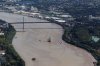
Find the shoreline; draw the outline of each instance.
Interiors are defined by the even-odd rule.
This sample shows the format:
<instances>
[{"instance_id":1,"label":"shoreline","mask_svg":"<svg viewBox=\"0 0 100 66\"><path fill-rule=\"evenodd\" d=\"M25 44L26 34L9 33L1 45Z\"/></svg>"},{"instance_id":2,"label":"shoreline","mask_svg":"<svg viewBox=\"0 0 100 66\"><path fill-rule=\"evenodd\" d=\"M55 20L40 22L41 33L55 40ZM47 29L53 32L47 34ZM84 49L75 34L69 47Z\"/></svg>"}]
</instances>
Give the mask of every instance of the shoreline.
<instances>
[{"instance_id":1,"label":"shoreline","mask_svg":"<svg viewBox=\"0 0 100 66\"><path fill-rule=\"evenodd\" d=\"M53 44L57 44L57 47L60 47L58 45L62 46L64 48L63 50L61 49L64 53L65 49L66 49L66 52L70 53L70 52L74 52L75 53L75 55L77 55L78 54L78 57L77 56L75 56L77 58L76 60L78 60L79 57L80 61L82 60L82 57L84 57L84 60L87 59L86 61L84 61L84 64L83 61L81 62L83 65L79 65L79 66L84 66L85 65L85 66L95 66L92 64L95 61L89 52L89 53L83 49L81 49L81 48L77 47L74 46L74 45L70 45L70 44L65 43L61 38L62 37L63 33L60 33L60 41L59 40L55 40L57 42L59 41L60 42L61 41L61 44L57 44L57 43L53 42L53 44L51 44L49 46L51 45L53 47L54 46L55 47L56 45L53 45ZM34 30L36 33L40 33L35 31L41 31L39 29L37 30L37 29L33 29L32 31L31 30L28 30L25 34L27 33L27 36L28 36L28 34L30 34L30 33L34 33ZM75 61L74 62L73 61L72 62L67 60L67 61L70 62L68 66L70 65L70 66L75 66L76 63L76 66L78 66L77 64L80 63L79 61L78 61L75 63ZM30 46L27 45L25 44L26 46L30 47L31 50L32 50L32 46L34 46L32 44L29 44ZM39 65L37 63L39 63L39 60L38 61L37 60L35 66L40 66L40 65L42 66L41 64ZM27 40L26 42L28 41L27 39L24 39L25 37L19 39L22 40L23 43L23 40ZM30 60L31 60L31 57L30 57L30 60L27 61L26 63L26 66L30 66L30 65L27 65L27 62L30 61L31 64L31 61ZM46 45L46 47L48 47L48 45L47 44L43 44L43 46L45 46ZM72 56L70 58L69 56L73 54L68 55L69 59L72 57L72 58L75 58ZM30 42L33 42L33 40L29 40L28 44ZM37 56L36 54L37 54L37 50L35 54L32 53L32 55L36 55ZM39 57L42 60L42 59L45 59L45 57L44 58ZM20 45L17 47L17 50L19 50L19 48L18 48ZM42 31L46 30L46 29L42 29ZM43 43L44 43L45 40L40 40L43 41ZM42 45L39 45L40 48L42 48L40 46L42 46ZM53 31L55 31L55 29L52 29ZM31 54L30 52L27 52L27 53ZM60 30L63 32L63 29ZM33 52L35 52L35 48ZM70 64L74 64L74 65L70 65ZM15 45L16 48L17 44ZM60 50L57 51L58 53ZM30 32L30 33L28 33L28 31ZM22 34L20 34L20 37ZM37 40L34 38L34 40ZM47 62L47 63L50 63L50 62ZM57 66L60 66L60 65L57 65ZM32 35L29 36L31 37ZM27 47L25 47L26 49ZM45 49L45 47L43 47ZM64 48L65 46L66 48ZM48 48L49 50L50 48ZM69 50L68 52L67 50ZM19 53L21 53L20 51ZM80 53L79 55L78 53ZM62 57L63 55L61 55ZM25 56L23 58L25 58ZM41 60L40 62L42 62ZM45 66L44 64L43 66ZM56 66L55 64L54 66ZM63 66L65 66L64 64ZM40 54L43 55L43 54ZM42 42L41 43L42 44ZM37 43L35 45L36 45ZM70 48L68 49L68 48ZM29 51L27 50L27 51ZM55 53L53 52L53 53ZM46 54L48 54L46 53ZM24 55L22 54L22 55ZM58 54L58 55L60 55ZM51 64L53 64L51 63ZM58 64L60 64L58 63ZM49 29L50 30L50 29ZM40 32L41 33L41 32ZM24 35L25 36L25 35ZM34 36L35 37L35 36ZM23 40L22 39L23 39ZM24 47L24 46L23 46ZM30 46L31 46L31 47ZM47 50L47 49L46 50ZM23 51L23 50L22 50ZM54 51L54 50L53 50ZM64 50L64 51L63 50ZM74 50L74 51L73 50ZM38 51L39 52L39 51ZM25 60L25 59L24 59ZM27 59L26 59L27 60ZM93 61L93 62L92 62ZM66 64L66 63L65 64ZM67 64L68 64L68 63ZM49 64L50 65L50 64ZM52 65L53 66L53 65Z\"/></svg>"},{"instance_id":2,"label":"shoreline","mask_svg":"<svg viewBox=\"0 0 100 66\"><path fill-rule=\"evenodd\" d=\"M12 45L13 45L15 49L25 62L26 66L49 66L47 65L54 66L94 66L93 63L95 60L91 54L86 51L85 50L78 47L76 47L73 45L66 43L62 40L63 32L64 34L64 29L50 29L49 30L47 29L43 30L45 29L26 29L26 32L21 33L23 32L16 33L16 34L13 40ZM58 27L62 27L63 28L63 27L57 24L50 24L52 23L48 24L48 26L43 26L47 24L41 24L43 28L53 27L55 28L55 25L58 28ZM50 43L46 42L51 35L52 42ZM30 59L34 58L35 56L37 60L34 62ZM15 21L18 20L17 17ZM30 27L32 26L27 25ZM91 61L86 61L89 60ZM38 26L40 27L39 25ZM81 54L78 54L79 53Z\"/></svg>"},{"instance_id":3,"label":"shoreline","mask_svg":"<svg viewBox=\"0 0 100 66\"><path fill-rule=\"evenodd\" d=\"M93 53L91 52L96 52L92 49L88 50L90 49L88 49L89 48L92 48L86 45L83 46L83 47L80 45L76 45L75 43L71 42L68 40L67 39L65 36L65 30L66 32L65 28L67 27L69 27L63 24L58 22L53 22L56 24L60 25L62 27L63 31L62 40L67 43L74 46L82 49L86 51L92 55L94 57L95 61L94 63L93 61L94 65L96 64L97 66L98 61L96 55ZM88 47L88 48L85 48L87 47Z\"/></svg>"}]
</instances>

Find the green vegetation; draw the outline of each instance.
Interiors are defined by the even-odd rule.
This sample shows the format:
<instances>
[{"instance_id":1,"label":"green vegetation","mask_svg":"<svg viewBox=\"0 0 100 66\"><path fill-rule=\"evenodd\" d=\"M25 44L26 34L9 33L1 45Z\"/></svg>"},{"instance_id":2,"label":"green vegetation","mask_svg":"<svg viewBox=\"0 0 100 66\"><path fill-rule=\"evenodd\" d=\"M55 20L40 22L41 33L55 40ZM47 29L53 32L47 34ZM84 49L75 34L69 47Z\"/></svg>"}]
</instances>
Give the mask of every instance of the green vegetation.
<instances>
[{"instance_id":1,"label":"green vegetation","mask_svg":"<svg viewBox=\"0 0 100 66\"><path fill-rule=\"evenodd\" d=\"M10 27L6 33L6 34L5 38L6 37L5 43L6 47L4 48L6 48L6 52L7 54L6 55L8 63L8 66L24 66L24 62L16 52L13 47L12 45L12 41L14 36L16 32L12 26L10 26Z\"/></svg>"},{"instance_id":2,"label":"green vegetation","mask_svg":"<svg viewBox=\"0 0 100 66\"><path fill-rule=\"evenodd\" d=\"M91 24L90 23L88 24L77 24L73 27L67 27L64 23L63 25L59 23L59 25L61 25L64 29L64 33L62 39L68 43L76 46L84 49L91 53L97 61L98 61L97 66L100 66L100 38L99 40L100 36L100 23L93 24L95 23ZM94 38L98 41L93 40Z\"/></svg>"},{"instance_id":3,"label":"green vegetation","mask_svg":"<svg viewBox=\"0 0 100 66\"><path fill-rule=\"evenodd\" d=\"M88 30L85 28L77 28L77 31L76 29L75 33L77 37L78 38L83 41L90 41L91 37L91 35L90 35Z\"/></svg>"},{"instance_id":4,"label":"green vegetation","mask_svg":"<svg viewBox=\"0 0 100 66\"><path fill-rule=\"evenodd\" d=\"M21 58L17 53L12 45L12 41L14 36L15 36L16 32L14 28L10 25L10 27L9 28L5 28L4 30L5 36L0 36L0 46L3 46L4 49L6 54L5 53L6 62L5 66L25 66L25 64L23 60Z\"/></svg>"},{"instance_id":5,"label":"green vegetation","mask_svg":"<svg viewBox=\"0 0 100 66\"><path fill-rule=\"evenodd\" d=\"M8 66L25 66L24 62L16 52L13 47L12 45L12 41L15 34L16 33L13 27L11 25L6 34L6 36L5 44L7 44L6 47L6 51L7 55L6 53L7 61L9 62Z\"/></svg>"}]
</instances>

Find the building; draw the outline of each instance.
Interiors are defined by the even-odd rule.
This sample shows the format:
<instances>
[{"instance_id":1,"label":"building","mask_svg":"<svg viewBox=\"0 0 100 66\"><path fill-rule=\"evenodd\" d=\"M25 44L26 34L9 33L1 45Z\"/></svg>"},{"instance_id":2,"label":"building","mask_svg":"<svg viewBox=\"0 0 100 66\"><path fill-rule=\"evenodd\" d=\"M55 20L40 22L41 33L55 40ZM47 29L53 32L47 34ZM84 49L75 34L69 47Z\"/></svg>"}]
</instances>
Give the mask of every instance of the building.
<instances>
[{"instance_id":1,"label":"building","mask_svg":"<svg viewBox=\"0 0 100 66\"><path fill-rule=\"evenodd\" d=\"M60 20L62 18L55 17L51 17L51 19L56 20Z\"/></svg>"},{"instance_id":2,"label":"building","mask_svg":"<svg viewBox=\"0 0 100 66\"><path fill-rule=\"evenodd\" d=\"M61 15L60 16L60 17L67 18L71 18L73 16L69 15L65 15L67 14L63 15L65 14Z\"/></svg>"},{"instance_id":3,"label":"building","mask_svg":"<svg viewBox=\"0 0 100 66\"><path fill-rule=\"evenodd\" d=\"M92 19L100 20L100 16L95 16L89 15L89 19L91 20Z\"/></svg>"},{"instance_id":4,"label":"building","mask_svg":"<svg viewBox=\"0 0 100 66\"><path fill-rule=\"evenodd\" d=\"M95 42L98 42L100 39L100 38L96 36L92 36L92 40Z\"/></svg>"},{"instance_id":5,"label":"building","mask_svg":"<svg viewBox=\"0 0 100 66\"><path fill-rule=\"evenodd\" d=\"M17 2L22 0L4 0L2 1L9 2Z\"/></svg>"},{"instance_id":6,"label":"building","mask_svg":"<svg viewBox=\"0 0 100 66\"><path fill-rule=\"evenodd\" d=\"M29 17L33 17L38 18L41 16L40 13L31 13L30 12Z\"/></svg>"},{"instance_id":7,"label":"building","mask_svg":"<svg viewBox=\"0 0 100 66\"><path fill-rule=\"evenodd\" d=\"M37 8L32 6L31 7L31 12L39 12Z\"/></svg>"},{"instance_id":8,"label":"building","mask_svg":"<svg viewBox=\"0 0 100 66\"><path fill-rule=\"evenodd\" d=\"M5 55L5 50L0 50L0 55L3 55L1 56Z\"/></svg>"},{"instance_id":9,"label":"building","mask_svg":"<svg viewBox=\"0 0 100 66\"><path fill-rule=\"evenodd\" d=\"M60 18L56 17L51 17L51 19L57 22L63 23L67 22L66 21Z\"/></svg>"},{"instance_id":10,"label":"building","mask_svg":"<svg viewBox=\"0 0 100 66\"><path fill-rule=\"evenodd\" d=\"M63 20L59 19L61 20L54 20L57 22L61 23L65 23L67 21Z\"/></svg>"}]
</instances>

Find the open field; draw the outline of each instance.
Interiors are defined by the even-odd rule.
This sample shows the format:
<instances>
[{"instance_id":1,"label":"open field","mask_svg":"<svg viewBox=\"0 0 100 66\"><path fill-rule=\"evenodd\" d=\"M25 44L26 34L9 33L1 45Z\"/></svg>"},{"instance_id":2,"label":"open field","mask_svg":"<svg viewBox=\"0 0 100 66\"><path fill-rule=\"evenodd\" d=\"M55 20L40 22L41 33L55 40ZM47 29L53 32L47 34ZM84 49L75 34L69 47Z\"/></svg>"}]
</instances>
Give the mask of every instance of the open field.
<instances>
[{"instance_id":1,"label":"open field","mask_svg":"<svg viewBox=\"0 0 100 66\"><path fill-rule=\"evenodd\" d=\"M44 23L43 24L27 25L27 28L45 28L43 29L25 29L25 32L17 32L12 44L13 44L14 47L19 54L25 62L26 64L26 66L94 66L93 63L94 62L96 61L91 54L90 54L86 51L80 48L78 48L69 44L65 43L62 39L63 29L47 29L50 28L62 28L59 25L48 23L48 25ZM14 22L18 20L20 20L17 15L10 14L9 16L1 14L0 16L0 20L1 19L5 17L8 21L9 23L10 21L11 19L13 23ZM38 22L43 21L39 19L37 19L33 18L33 22L35 20ZM36 58L36 60L34 61L32 61L32 58ZM15 17L11 17L10 19L10 16L17 16ZM48 40L51 40L51 42L48 42ZM16 26L19 27L19 26L20 25ZM28 18L27 16L26 18Z\"/></svg>"}]
</instances>

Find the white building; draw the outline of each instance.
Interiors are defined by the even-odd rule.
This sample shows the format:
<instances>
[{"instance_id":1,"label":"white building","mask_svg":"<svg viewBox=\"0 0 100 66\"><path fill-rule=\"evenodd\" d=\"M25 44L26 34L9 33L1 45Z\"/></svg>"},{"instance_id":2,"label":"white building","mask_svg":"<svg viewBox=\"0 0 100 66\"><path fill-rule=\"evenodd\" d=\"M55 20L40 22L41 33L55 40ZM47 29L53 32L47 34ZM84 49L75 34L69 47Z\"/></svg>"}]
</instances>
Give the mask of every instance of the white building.
<instances>
[{"instance_id":1,"label":"white building","mask_svg":"<svg viewBox=\"0 0 100 66\"><path fill-rule=\"evenodd\" d=\"M3 1L10 2L17 2L22 0L5 0Z\"/></svg>"},{"instance_id":2,"label":"white building","mask_svg":"<svg viewBox=\"0 0 100 66\"><path fill-rule=\"evenodd\" d=\"M5 50L0 50L0 55L5 55Z\"/></svg>"},{"instance_id":3,"label":"white building","mask_svg":"<svg viewBox=\"0 0 100 66\"><path fill-rule=\"evenodd\" d=\"M31 11L34 12L39 12L37 8L32 6L31 7Z\"/></svg>"},{"instance_id":4,"label":"white building","mask_svg":"<svg viewBox=\"0 0 100 66\"><path fill-rule=\"evenodd\" d=\"M61 23L65 23L67 21L63 20L54 20Z\"/></svg>"},{"instance_id":5,"label":"white building","mask_svg":"<svg viewBox=\"0 0 100 66\"><path fill-rule=\"evenodd\" d=\"M95 16L89 15L89 19L95 19L100 20L100 16Z\"/></svg>"},{"instance_id":6,"label":"white building","mask_svg":"<svg viewBox=\"0 0 100 66\"><path fill-rule=\"evenodd\" d=\"M1 31L0 36L4 36L4 33L2 32Z\"/></svg>"},{"instance_id":7,"label":"white building","mask_svg":"<svg viewBox=\"0 0 100 66\"><path fill-rule=\"evenodd\" d=\"M30 13L29 16L32 17L36 17L37 18L41 16L40 13Z\"/></svg>"},{"instance_id":8,"label":"white building","mask_svg":"<svg viewBox=\"0 0 100 66\"><path fill-rule=\"evenodd\" d=\"M92 36L92 40L95 42L98 42L100 39L100 38L96 36Z\"/></svg>"},{"instance_id":9,"label":"white building","mask_svg":"<svg viewBox=\"0 0 100 66\"><path fill-rule=\"evenodd\" d=\"M71 18L73 16L69 15L60 15L60 17L67 18Z\"/></svg>"},{"instance_id":10,"label":"white building","mask_svg":"<svg viewBox=\"0 0 100 66\"><path fill-rule=\"evenodd\" d=\"M50 18L57 22L62 22L62 23L66 22L66 21L60 18L56 17L52 17Z\"/></svg>"},{"instance_id":11,"label":"white building","mask_svg":"<svg viewBox=\"0 0 100 66\"><path fill-rule=\"evenodd\" d=\"M51 17L51 19L56 20L60 20L62 18L55 17Z\"/></svg>"}]
</instances>

